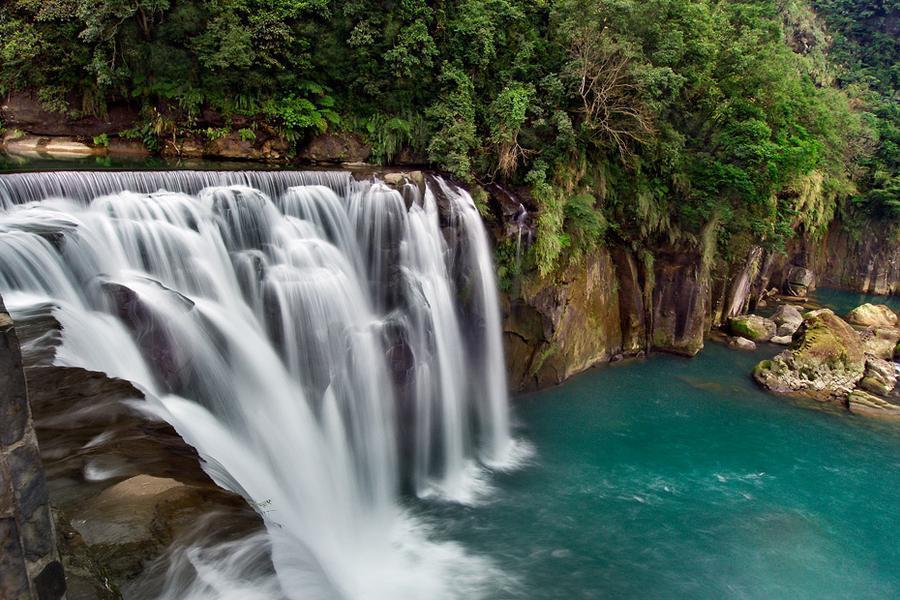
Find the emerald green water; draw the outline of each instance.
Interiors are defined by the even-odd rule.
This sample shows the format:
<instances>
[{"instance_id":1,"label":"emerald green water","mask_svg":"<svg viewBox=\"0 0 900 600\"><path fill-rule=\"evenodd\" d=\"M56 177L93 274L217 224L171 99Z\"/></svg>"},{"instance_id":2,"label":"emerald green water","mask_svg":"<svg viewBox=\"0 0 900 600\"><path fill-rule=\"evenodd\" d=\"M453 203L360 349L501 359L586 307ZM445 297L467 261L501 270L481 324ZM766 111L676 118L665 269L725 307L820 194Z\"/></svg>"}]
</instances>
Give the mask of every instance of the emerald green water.
<instances>
[{"instance_id":1,"label":"emerald green water","mask_svg":"<svg viewBox=\"0 0 900 600\"><path fill-rule=\"evenodd\" d=\"M864 303L883 304L888 306L895 311L900 311L900 296L876 296L847 291L826 288L816 289L812 295L812 299L824 305L831 307L838 315L845 315L854 308Z\"/></svg>"},{"instance_id":2,"label":"emerald green water","mask_svg":"<svg viewBox=\"0 0 900 600\"><path fill-rule=\"evenodd\" d=\"M755 387L748 374L757 361L780 350L770 346L755 353L740 352L712 343L695 359L662 356L593 370L557 388L519 399L517 409L522 434L537 447L531 467L494 478L495 490L483 506L433 506L428 510L444 536L461 542L471 551L488 557L513 580L494 592L492 598L564 599L589 598L855 598L900 599L900 426L826 411L768 395Z\"/></svg>"}]
</instances>

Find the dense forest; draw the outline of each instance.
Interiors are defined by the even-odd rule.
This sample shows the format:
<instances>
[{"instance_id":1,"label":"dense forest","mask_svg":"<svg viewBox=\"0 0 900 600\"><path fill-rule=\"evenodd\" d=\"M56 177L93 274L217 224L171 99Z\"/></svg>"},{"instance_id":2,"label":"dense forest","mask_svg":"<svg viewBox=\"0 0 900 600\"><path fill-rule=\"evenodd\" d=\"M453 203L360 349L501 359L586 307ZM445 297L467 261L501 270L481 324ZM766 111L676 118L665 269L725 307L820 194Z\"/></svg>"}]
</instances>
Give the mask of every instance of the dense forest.
<instances>
[{"instance_id":1,"label":"dense forest","mask_svg":"<svg viewBox=\"0 0 900 600\"><path fill-rule=\"evenodd\" d=\"M837 212L848 222L862 218L884 219L894 232L900 213L898 166L898 1L892 0L451 0L432 2L418 0L9 0L0 7L0 92L31 91L49 111L101 115L115 102L140 108L141 121L120 135L138 138L153 149L162 137L185 133L215 136L238 128L242 138L253 139L260 127L273 127L296 148L318 132L357 132L373 148L375 160L390 164L403 150L468 182L479 200L481 186L498 181L525 191L538 211L538 237L528 259L545 276L609 239L638 248L661 243L686 244L726 259L743 255L752 242L778 249L795 234L819 236ZM208 111L222 116L224 128L199 128Z\"/></svg>"}]
</instances>

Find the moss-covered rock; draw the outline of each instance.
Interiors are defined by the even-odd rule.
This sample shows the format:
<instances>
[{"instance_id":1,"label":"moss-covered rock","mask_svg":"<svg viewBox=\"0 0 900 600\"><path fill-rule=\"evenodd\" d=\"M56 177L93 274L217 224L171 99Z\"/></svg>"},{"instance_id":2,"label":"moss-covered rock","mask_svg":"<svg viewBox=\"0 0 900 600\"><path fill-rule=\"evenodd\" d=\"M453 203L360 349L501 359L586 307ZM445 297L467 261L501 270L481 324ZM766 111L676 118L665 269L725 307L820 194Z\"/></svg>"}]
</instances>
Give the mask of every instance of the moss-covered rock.
<instances>
[{"instance_id":1,"label":"moss-covered rock","mask_svg":"<svg viewBox=\"0 0 900 600\"><path fill-rule=\"evenodd\" d=\"M776 334L777 326L772 320L756 315L743 315L729 319L729 329L732 335L746 338L755 342L768 341Z\"/></svg>"},{"instance_id":2,"label":"moss-covered rock","mask_svg":"<svg viewBox=\"0 0 900 600\"><path fill-rule=\"evenodd\" d=\"M843 400L862 378L865 370L866 358L859 336L848 324L827 309L808 312L791 347L771 360L759 363L754 371L754 379L764 387L776 393L807 395L821 400L838 399Z\"/></svg>"}]
</instances>

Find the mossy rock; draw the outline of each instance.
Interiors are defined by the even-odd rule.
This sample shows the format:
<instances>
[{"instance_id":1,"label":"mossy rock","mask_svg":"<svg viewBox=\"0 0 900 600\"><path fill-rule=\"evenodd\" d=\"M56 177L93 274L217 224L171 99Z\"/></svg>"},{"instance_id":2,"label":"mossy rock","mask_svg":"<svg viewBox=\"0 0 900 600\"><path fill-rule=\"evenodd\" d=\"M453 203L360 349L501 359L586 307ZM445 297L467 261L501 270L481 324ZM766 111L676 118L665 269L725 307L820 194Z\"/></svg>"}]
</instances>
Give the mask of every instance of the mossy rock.
<instances>
[{"instance_id":1,"label":"mossy rock","mask_svg":"<svg viewBox=\"0 0 900 600\"><path fill-rule=\"evenodd\" d=\"M777 327L774 321L757 315L743 315L729 319L729 328L732 335L745 338L756 342L769 341L776 333Z\"/></svg>"},{"instance_id":2,"label":"mossy rock","mask_svg":"<svg viewBox=\"0 0 900 600\"><path fill-rule=\"evenodd\" d=\"M869 303L865 303L852 310L847 317L847 321L854 325L869 327L893 327L897 325L898 318L895 312L885 305L876 305Z\"/></svg>"},{"instance_id":3,"label":"mossy rock","mask_svg":"<svg viewBox=\"0 0 900 600\"><path fill-rule=\"evenodd\" d=\"M761 361L754 370L753 376L761 385L777 393L809 395L823 400L827 399L844 398L862 378L865 370L866 358L860 338L854 329L828 309L809 312L792 347L769 361Z\"/></svg>"}]
</instances>

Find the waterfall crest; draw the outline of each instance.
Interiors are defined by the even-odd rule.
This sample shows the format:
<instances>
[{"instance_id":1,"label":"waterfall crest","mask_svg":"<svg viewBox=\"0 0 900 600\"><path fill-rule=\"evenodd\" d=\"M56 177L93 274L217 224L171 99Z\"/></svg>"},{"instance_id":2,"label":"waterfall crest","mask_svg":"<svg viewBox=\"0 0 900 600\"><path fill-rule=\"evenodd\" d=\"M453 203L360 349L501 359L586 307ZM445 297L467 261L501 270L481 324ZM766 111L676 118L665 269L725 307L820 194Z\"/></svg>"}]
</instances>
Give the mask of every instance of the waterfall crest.
<instances>
[{"instance_id":1,"label":"waterfall crest","mask_svg":"<svg viewBox=\"0 0 900 600\"><path fill-rule=\"evenodd\" d=\"M50 302L64 331L58 363L101 371L132 381L146 391L150 406L202 454L205 469L221 485L261 505L281 594L289 598L412 598L475 597L476 560L451 544L434 544L400 505L405 492L463 502L474 500L483 469L508 466L514 453L510 430L497 294L487 236L470 195L438 177L393 188L376 179L357 181L347 172L172 172L61 172L0 175L0 290L13 314ZM171 597L227 597L207 572L200 592L172 584ZM193 565L198 572L215 568L197 558ZM242 552L225 552L233 563Z\"/></svg>"}]
</instances>

